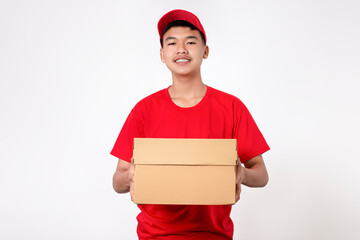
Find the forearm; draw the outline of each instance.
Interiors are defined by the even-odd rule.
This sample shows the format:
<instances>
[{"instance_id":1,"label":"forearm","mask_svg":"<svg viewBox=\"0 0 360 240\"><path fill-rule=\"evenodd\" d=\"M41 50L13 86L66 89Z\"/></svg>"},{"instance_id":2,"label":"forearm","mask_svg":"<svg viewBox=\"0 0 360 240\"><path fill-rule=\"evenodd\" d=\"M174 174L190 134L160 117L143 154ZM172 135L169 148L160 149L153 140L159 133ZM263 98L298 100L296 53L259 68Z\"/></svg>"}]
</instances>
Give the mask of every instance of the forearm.
<instances>
[{"instance_id":1,"label":"forearm","mask_svg":"<svg viewBox=\"0 0 360 240\"><path fill-rule=\"evenodd\" d=\"M113 186L114 190L118 193L125 193L129 192L130 188L129 175L129 170L123 171L118 170L114 173L113 178Z\"/></svg>"},{"instance_id":2,"label":"forearm","mask_svg":"<svg viewBox=\"0 0 360 240\"><path fill-rule=\"evenodd\" d=\"M249 187L264 187L268 182L268 174L266 170L265 166L257 165L255 165L247 169L246 166L244 170L245 175L242 184Z\"/></svg>"},{"instance_id":3,"label":"forearm","mask_svg":"<svg viewBox=\"0 0 360 240\"><path fill-rule=\"evenodd\" d=\"M244 163L244 167L241 165L239 165L237 177L238 177L237 183L240 183L247 186L252 187L263 187L267 184L268 180L268 175L265 164L263 160L262 155L259 155L245 162Z\"/></svg>"}]
</instances>

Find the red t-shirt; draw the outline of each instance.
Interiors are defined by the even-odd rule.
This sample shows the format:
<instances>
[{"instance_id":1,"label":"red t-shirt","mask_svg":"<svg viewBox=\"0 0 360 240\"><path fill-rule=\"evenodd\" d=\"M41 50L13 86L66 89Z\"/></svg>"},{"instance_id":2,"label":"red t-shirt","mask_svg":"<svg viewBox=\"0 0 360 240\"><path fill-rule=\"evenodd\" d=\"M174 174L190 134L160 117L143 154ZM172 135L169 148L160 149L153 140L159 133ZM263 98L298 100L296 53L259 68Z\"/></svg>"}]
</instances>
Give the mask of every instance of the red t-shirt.
<instances>
[{"instance_id":1,"label":"red t-shirt","mask_svg":"<svg viewBox=\"0 0 360 240\"><path fill-rule=\"evenodd\" d=\"M134 137L147 138L214 138L237 139L237 149L240 161L244 162L267 151L269 147L245 105L236 97L207 86L207 92L201 101L193 107L187 108L182 108L173 103L168 92L168 88L159 91L145 98L136 104L129 115L121 131L111 152L114 156L126 161L130 162L133 154L133 141ZM138 206L142 212L137 216L138 224L137 232L140 239L164 239L168 240L177 239L194 239L198 240L207 239L221 240L226 239L232 239L233 231L233 224L230 218L231 206L223 205L156 205L144 204Z\"/></svg>"}]
</instances>

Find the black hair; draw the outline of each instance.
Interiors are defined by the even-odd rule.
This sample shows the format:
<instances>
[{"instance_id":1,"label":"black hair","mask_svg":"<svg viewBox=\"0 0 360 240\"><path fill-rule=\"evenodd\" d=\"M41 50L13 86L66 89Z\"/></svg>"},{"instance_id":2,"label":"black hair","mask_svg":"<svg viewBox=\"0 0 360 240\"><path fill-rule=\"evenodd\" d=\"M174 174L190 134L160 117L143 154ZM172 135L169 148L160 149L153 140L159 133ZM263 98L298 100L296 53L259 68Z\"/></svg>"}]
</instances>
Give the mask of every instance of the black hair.
<instances>
[{"instance_id":1,"label":"black hair","mask_svg":"<svg viewBox=\"0 0 360 240\"><path fill-rule=\"evenodd\" d=\"M186 21L182 20L175 20L177 21L170 22L165 28L161 36L160 42L161 40L161 45L163 48L163 37L164 35L170 28L175 27L190 27L191 30L198 30L201 36L203 44L205 45L205 37L203 33L197 28L192 24Z\"/></svg>"}]
</instances>

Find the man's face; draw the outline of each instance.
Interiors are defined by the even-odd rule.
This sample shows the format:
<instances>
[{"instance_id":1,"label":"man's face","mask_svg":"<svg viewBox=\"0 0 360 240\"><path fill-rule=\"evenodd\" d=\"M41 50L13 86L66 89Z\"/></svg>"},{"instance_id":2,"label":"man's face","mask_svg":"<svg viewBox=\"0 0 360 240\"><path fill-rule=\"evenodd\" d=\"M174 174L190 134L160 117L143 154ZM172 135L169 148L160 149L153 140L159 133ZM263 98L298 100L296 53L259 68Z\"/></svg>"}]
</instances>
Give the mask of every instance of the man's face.
<instances>
[{"instance_id":1,"label":"man's face","mask_svg":"<svg viewBox=\"0 0 360 240\"><path fill-rule=\"evenodd\" d=\"M209 51L208 46L205 46L203 42L199 30L193 30L189 27L171 27L163 36L163 48L160 49L160 53L162 62L165 63L173 75L187 75L200 74L200 67L203 59L206 59Z\"/></svg>"}]
</instances>

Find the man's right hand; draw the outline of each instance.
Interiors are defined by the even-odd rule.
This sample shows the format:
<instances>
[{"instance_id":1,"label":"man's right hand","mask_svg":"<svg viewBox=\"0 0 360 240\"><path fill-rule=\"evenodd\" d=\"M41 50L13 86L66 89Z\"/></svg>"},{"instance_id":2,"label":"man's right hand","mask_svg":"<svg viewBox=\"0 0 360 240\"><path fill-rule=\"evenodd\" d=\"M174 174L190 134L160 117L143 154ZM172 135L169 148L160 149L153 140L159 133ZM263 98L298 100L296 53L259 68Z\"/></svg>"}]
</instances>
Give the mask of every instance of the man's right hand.
<instances>
[{"instance_id":1,"label":"man's right hand","mask_svg":"<svg viewBox=\"0 0 360 240\"><path fill-rule=\"evenodd\" d=\"M120 160L119 158L117 167L115 172L113 176L113 186L114 190L118 193L125 193L130 192L131 198L132 202L133 201L134 191L134 164L128 162L121 159Z\"/></svg>"},{"instance_id":2,"label":"man's right hand","mask_svg":"<svg viewBox=\"0 0 360 240\"><path fill-rule=\"evenodd\" d=\"M134 201L134 175L135 175L134 173L135 169L134 164L130 163L130 165L127 171L128 172L128 176L129 188L131 189L129 189L131 197L131 200Z\"/></svg>"}]
</instances>

